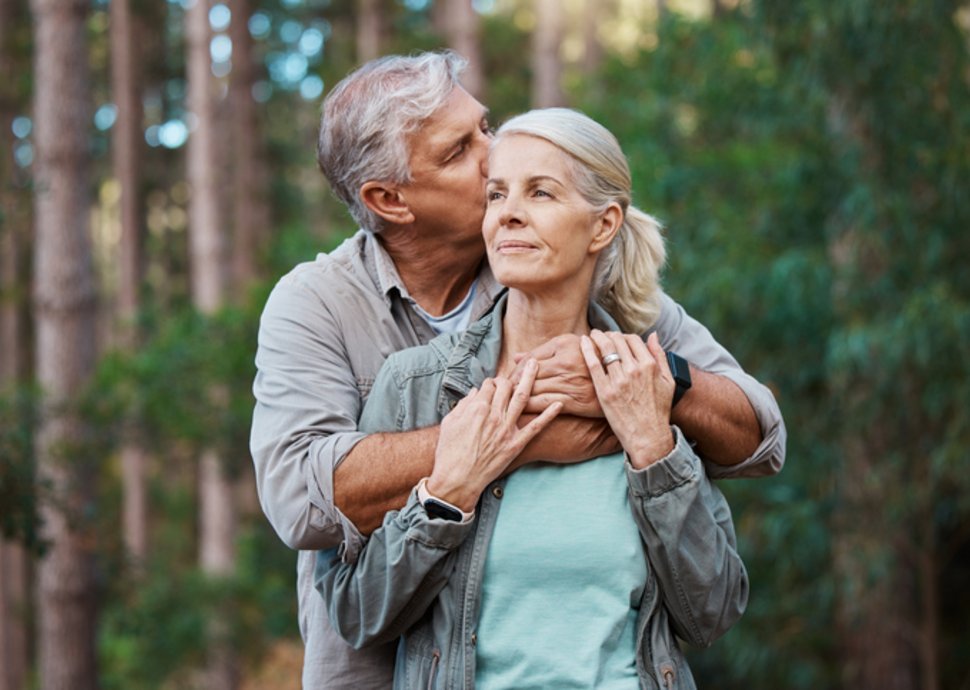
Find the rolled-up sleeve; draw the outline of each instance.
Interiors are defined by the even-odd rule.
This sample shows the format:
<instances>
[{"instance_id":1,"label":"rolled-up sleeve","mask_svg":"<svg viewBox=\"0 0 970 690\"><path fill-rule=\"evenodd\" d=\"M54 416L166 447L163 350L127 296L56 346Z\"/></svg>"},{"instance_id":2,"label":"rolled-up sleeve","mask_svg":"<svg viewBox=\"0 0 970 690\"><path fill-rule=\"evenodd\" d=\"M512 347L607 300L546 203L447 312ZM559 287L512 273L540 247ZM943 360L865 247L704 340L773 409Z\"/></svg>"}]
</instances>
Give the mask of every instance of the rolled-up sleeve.
<instances>
[{"instance_id":1,"label":"rolled-up sleeve","mask_svg":"<svg viewBox=\"0 0 970 690\"><path fill-rule=\"evenodd\" d=\"M361 406L360 394L336 320L318 295L292 276L286 276L276 285L267 302L260 321L254 390L256 400L250 442L260 502L264 512L283 542L293 549L330 549L344 543L355 551L364 540L355 526L333 503L333 471L348 453L365 435L357 431L357 419Z\"/></svg>"},{"instance_id":2,"label":"rolled-up sleeve","mask_svg":"<svg viewBox=\"0 0 970 690\"><path fill-rule=\"evenodd\" d=\"M778 473L784 465L787 434L779 406L770 389L745 372L731 354L718 343L707 328L687 314L684 308L664 293L660 317L654 327L663 348L677 352L694 366L704 371L721 375L735 383L744 393L750 402L760 425L763 440L752 455L736 465L721 465L708 461L704 463L709 476L715 478L768 476Z\"/></svg>"}]
</instances>

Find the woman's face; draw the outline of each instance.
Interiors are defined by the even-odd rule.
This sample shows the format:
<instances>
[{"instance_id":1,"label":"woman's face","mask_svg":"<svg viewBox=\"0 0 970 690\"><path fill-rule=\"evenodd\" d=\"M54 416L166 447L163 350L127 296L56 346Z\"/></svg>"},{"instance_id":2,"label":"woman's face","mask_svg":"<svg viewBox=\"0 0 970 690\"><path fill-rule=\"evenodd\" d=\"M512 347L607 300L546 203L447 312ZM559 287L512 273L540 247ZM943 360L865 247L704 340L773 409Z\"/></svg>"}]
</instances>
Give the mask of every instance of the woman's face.
<instances>
[{"instance_id":1,"label":"woman's face","mask_svg":"<svg viewBox=\"0 0 970 690\"><path fill-rule=\"evenodd\" d=\"M569 157L557 147L540 138L517 134L503 137L495 144L490 154L483 233L490 265L498 281L508 287L532 293L560 287L567 282L585 281L584 291L588 291L597 255L609 242L616 230L605 217L617 214L598 214L580 194L573 182Z\"/></svg>"}]
</instances>

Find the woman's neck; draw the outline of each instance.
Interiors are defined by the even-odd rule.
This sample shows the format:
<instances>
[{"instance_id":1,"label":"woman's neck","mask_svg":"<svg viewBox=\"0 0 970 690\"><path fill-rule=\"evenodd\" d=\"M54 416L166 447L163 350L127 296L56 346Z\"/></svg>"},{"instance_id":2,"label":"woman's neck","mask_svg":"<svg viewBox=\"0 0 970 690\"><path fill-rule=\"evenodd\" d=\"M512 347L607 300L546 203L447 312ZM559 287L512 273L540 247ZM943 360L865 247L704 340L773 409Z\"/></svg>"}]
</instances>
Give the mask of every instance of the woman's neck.
<instances>
[{"instance_id":1,"label":"woman's neck","mask_svg":"<svg viewBox=\"0 0 970 690\"><path fill-rule=\"evenodd\" d=\"M580 292L574 288L567 288L555 294L528 294L510 288L503 323L502 351L499 359L498 374L507 375L515 368L514 355L530 351L556 336L567 334L581 335L589 333L588 313L589 291Z\"/></svg>"}]
</instances>

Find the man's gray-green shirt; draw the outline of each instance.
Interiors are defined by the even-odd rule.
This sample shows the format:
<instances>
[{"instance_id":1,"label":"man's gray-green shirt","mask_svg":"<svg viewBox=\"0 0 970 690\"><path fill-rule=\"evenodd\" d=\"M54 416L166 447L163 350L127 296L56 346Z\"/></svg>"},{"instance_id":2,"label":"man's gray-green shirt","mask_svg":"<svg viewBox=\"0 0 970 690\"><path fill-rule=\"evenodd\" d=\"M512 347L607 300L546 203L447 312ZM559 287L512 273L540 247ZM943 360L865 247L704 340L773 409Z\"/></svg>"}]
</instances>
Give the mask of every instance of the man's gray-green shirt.
<instances>
[{"instance_id":1,"label":"man's gray-green shirt","mask_svg":"<svg viewBox=\"0 0 970 690\"><path fill-rule=\"evenodd\" d=\"M392 261L375 236L361 230L330 253L296 267L279 281L268 300L260 322L251 445L261 506L274 529L289 547L301 550L298 561L300 628L305 644L303 684L305 688L388 688L392 672L393 649L354 651L332 631L312 582L314 559L312 551L340 547L345 559L354 560L365 539L333 503L333 471L364 434L357 432L357 420L381 365L392 352L429 342L436 334L411 306L411 299ZM730 354L716 342L710 332L664 294L660 316L655 327L662 347L676 351L698 368L730 378L746 393L759 420L764 440L752 457L733 467L706 464L711 477L762 476L779 472L784 461L786 432L778 406L770 391L744 372ZM471 316L473 321L488 312L502 292L486 265L480 274Z\"/></svg>"}]
</instances>

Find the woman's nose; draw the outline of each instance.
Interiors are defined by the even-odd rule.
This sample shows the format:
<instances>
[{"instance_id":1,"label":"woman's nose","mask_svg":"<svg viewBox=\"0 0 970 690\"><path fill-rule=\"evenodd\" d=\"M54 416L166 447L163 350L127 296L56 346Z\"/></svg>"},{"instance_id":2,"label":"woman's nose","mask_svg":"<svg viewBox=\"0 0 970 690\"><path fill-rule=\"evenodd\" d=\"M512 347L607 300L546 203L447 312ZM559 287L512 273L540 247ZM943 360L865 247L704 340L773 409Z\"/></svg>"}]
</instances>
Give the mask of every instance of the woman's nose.
<instances>
[{"instance_id":1,"label":"woman's nose","mask_svg":"<svg viewBox=\"0 0 970 690\"><path fill-rule=\"evenodd\" d=\"M508 227L521 227L525 222L524 214L516 196L510 194L503 203L499 220L502 225Z\"/></svg>"}]
</instances>

